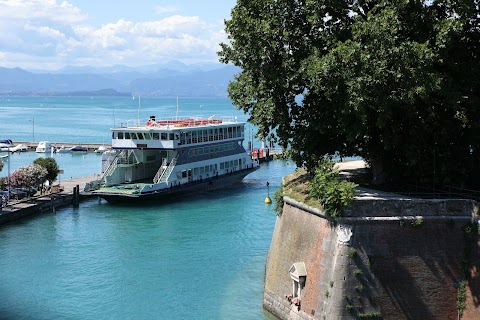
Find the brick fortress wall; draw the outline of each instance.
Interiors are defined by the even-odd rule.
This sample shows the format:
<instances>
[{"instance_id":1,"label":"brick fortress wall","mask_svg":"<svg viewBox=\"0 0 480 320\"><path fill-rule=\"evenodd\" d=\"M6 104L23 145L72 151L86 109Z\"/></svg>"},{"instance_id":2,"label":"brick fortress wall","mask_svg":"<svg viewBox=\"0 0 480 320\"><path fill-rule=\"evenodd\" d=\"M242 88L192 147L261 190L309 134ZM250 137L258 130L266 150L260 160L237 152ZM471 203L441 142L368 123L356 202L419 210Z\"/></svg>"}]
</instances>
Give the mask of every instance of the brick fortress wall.
<instances>
[{"instance_id":1,"label":"brick fortress wall","mask_svg":"<svg viewBox=\"0 0 480 320\"><path fill-rule=\"evenodd\" d=\"M357 319L361 318L380 319L458 319L459 308L464 310L462 319L480 319L480 247L477 220L477 203L467 200L359 200L352 204L341 219L333 221L320 211L285 197L283 212L277 219L267 260L264 290L264 308L281 319ZM294 291L289 271L292 263L304 262L306 270L306 282L301 291L301 301L299 307L286 297ZM462 291L465 297L463 302Z\"/></svg>"}]
</instances>

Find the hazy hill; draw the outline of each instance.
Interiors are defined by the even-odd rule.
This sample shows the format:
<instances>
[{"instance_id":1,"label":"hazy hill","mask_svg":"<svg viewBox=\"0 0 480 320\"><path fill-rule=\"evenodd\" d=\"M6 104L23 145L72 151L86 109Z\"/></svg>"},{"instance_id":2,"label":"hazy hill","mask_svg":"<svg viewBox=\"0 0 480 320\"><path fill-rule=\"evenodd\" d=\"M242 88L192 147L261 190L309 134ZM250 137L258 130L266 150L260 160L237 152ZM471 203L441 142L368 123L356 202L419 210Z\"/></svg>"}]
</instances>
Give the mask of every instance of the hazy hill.
<instances>
[{"instance_id":1,"label":"hazy hill","mask_svg":"<svg viewBox=\"0 0 480 320\"><path fill-rule=\"evenodd\" d=\"M132 93L136 95L151 96L213 96L220 97L227 96L226 89L229 81L233 80L233 75L239 72L238 68L215 63L210 63L187 65L177 61L169 61L171 62L137 67L131 67L119 65L108 67L97 68L88 66L78 67L68 66L58 70L25 70L18 68L0 68L0 94L7 95L68 94L80 92L93 95L106 89L113 90L110 92Z\"/></svg>"}]
</instances>

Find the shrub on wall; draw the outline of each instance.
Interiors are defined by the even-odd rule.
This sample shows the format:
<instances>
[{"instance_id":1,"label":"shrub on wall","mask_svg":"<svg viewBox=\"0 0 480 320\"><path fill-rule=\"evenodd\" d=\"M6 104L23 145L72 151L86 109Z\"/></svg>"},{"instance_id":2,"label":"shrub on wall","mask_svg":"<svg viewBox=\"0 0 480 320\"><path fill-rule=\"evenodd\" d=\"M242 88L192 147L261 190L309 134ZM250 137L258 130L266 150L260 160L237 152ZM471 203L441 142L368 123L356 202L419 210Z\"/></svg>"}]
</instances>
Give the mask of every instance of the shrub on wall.
<instances>
[{"instance_id":1,"label":"shrub on wall","mask_svg":"<svg viewBox=\"0 0 480 320\"><path fill-rule=\"evenodd\" d=\"M356 194L356 190L357 184L340 179L339 172L334 167L334 162L327 158L324 158L319 161L315 171L314 176L309 186L309 194L320 202L328 214L333 217L337 217L341 215L343 208L352 202Z\"/></svg>"},{"instance_id":2,"label":"shrub on wall","mask_svg":"<svg viewBox=\"0 0 480 320\"><path fill-rule=\"evenodd\" d=\"M280 185L279 189L276 190L274 194L274 210L276 214L280 216L282 214L284 201L283 200L283 185Z\"/></svg>"}]
</instances>

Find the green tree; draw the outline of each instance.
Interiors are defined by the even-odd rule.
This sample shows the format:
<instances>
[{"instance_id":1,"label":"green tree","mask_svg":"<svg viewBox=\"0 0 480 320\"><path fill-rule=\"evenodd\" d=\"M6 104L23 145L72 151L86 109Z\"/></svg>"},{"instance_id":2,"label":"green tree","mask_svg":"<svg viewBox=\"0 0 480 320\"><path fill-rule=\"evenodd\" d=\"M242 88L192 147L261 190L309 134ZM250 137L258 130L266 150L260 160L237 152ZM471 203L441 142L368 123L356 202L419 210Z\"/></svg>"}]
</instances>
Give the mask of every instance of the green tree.
<instances>
[{"instance_id":1,"label":"green tree","mask_svg":"<svg viewBox=\"0 0 480 320\"><path fill-rule=\"evenodd\" d=\"M358 155L364 157L372 169L374 183L405 181L409 182L440 183L462 185L468 183L473 184L480 179L480 36L479 1L443 0L434 1L406 0L364 0L360 1L340 0L238 0L232 12L232 19L225 22L230 42L223 45L219 54L223 62L240 66L242 71L229 86L229 96L238 108L250 113L250 121L259 127L259 135L266 136L275 131L281 145L290 148L298 165L304 165L312 172L321 158L338 152L344 156Z\"/></svg>"},{"instance_id":2,"label":"green tree","mask_svg":"<svg viewBox=\"0 0 480 320\"><path fill-rule=\"evenodd\" d=\"M57 178L59 172L59 168L57 163L55 159L51 158L37 158L33 163L41 166L47 170L47 172L46 179L50 182L50 186L54 180Z\"/></svg>"}]
</instances>

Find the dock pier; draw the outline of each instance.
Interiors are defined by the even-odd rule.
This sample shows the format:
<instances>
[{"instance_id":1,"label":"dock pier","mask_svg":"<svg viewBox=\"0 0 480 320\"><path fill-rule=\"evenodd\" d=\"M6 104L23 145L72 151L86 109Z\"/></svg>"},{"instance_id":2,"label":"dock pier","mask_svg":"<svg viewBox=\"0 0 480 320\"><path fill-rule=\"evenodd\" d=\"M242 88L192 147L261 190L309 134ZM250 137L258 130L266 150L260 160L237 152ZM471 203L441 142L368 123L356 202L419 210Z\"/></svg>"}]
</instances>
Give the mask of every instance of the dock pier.
<instances>
[{"instance_id":1,"label":"dock pier","mask_svg":"<svg viewBox=\"0 0 480 320\"><path fill-rule=\"evenodd\" d=\"M55 213L57 208L64 207L69 205L78 206L79 202L86 198L81 195L80 191L87 182L97 179L96 175L63 180L61 182L61 186L52 186L52 188L55 192L40 194L19 200L10 199L10 201L4 208L0 209L0 225L23 218L28 216L37 215L43 212L51 211L51 212Z\"/></svg>"},{"instance_id":2,"label":"dock pier","mask_svg":"<svg viewBox=\"0 0 480 320\"><path fill-rule=\"evenodd\" d=\"M108 149L109 148L111 148L111 144L95 143L82 143L62 142L50 142L50 143L58 148L62 147L63 146L66 148L70 148L76 146L81 146L86 148L90 152L97 150L100 146L104 146ZM15 141L15 145L23 144L23 145L27 146L29 150L35 151L36 147L37 147L39 142L21 141Z\"/></svg>"}]
</instances>

